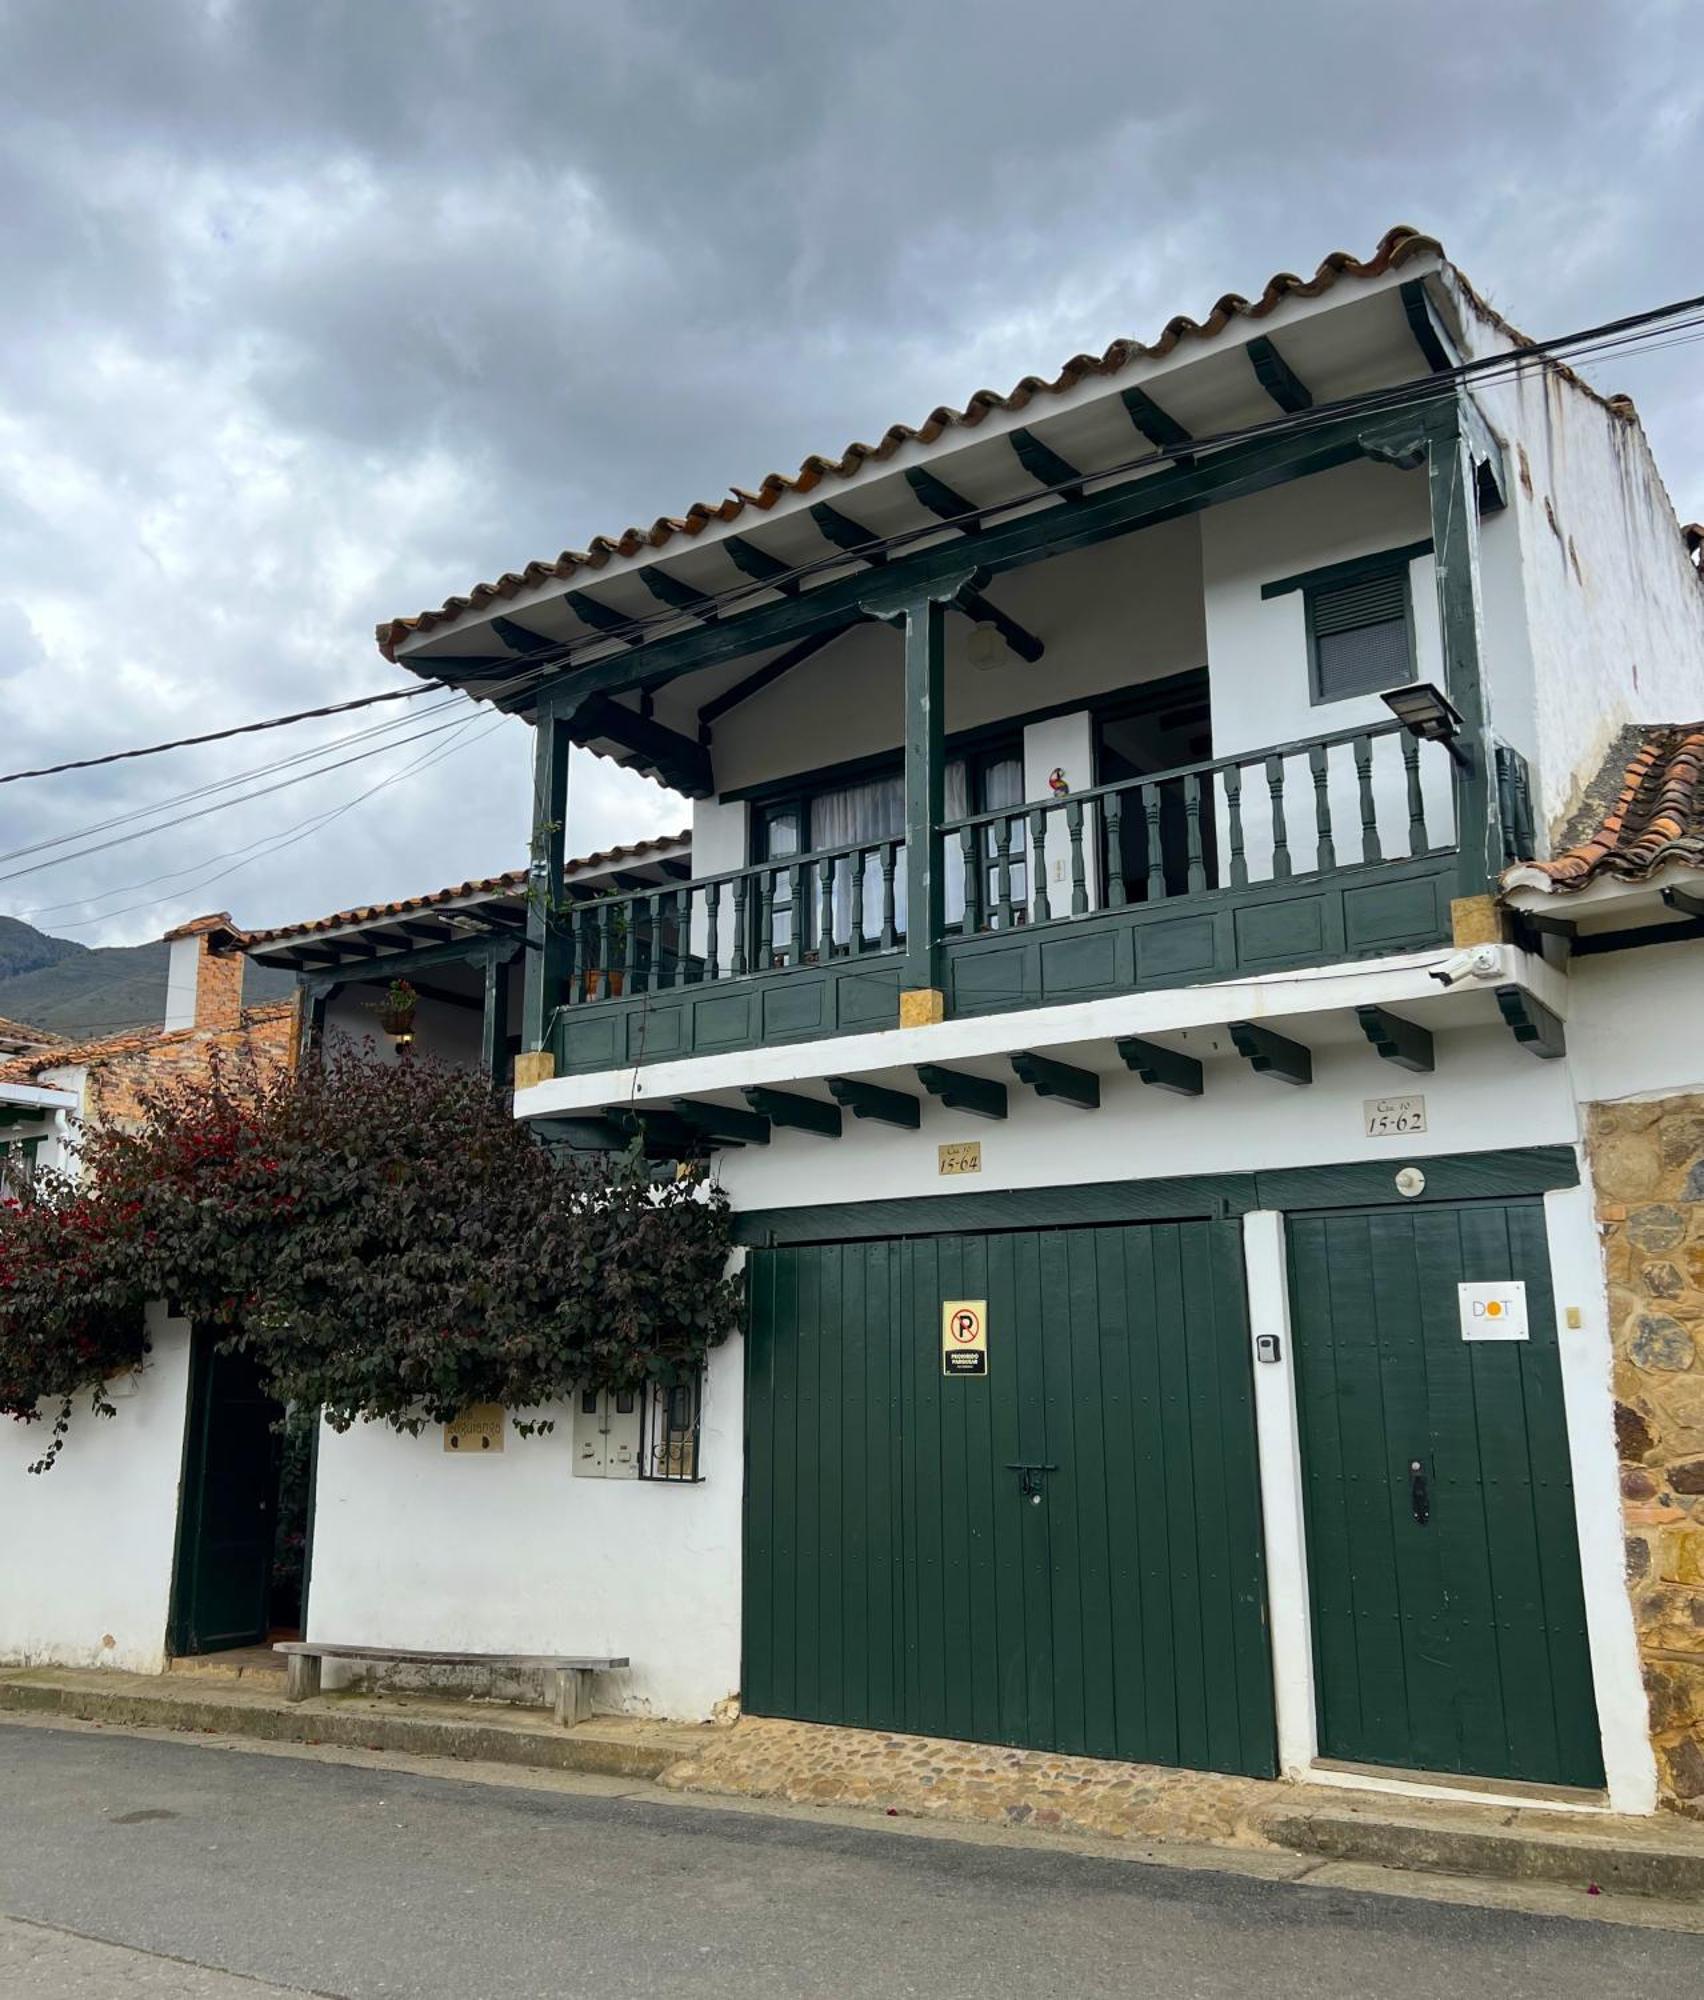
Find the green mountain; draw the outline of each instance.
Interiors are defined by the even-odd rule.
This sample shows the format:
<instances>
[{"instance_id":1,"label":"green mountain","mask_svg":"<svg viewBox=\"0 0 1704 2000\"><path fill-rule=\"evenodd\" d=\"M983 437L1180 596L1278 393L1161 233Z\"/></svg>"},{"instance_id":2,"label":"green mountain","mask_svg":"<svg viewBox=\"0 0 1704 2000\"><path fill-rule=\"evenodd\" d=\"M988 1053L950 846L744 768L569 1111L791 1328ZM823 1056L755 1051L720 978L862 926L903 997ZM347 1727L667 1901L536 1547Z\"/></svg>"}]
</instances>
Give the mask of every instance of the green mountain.
<instances>
[{"instance_id":1,"label":"green mountain","mask_svg":"<svg viewBox=\"0 0 1704 2000\"><path fill-rule=\"evenodd\" d=\"M66 1037L83 1037L160 1024L164 1016L169 948L160 940L129 947L93 947L45 934L19 919L0 916L0 1017L48 1029ZM295 983L290 973L249 964L245 971L244 1002L251 1005L288 996Z\"/></svg>"}]
</instances>

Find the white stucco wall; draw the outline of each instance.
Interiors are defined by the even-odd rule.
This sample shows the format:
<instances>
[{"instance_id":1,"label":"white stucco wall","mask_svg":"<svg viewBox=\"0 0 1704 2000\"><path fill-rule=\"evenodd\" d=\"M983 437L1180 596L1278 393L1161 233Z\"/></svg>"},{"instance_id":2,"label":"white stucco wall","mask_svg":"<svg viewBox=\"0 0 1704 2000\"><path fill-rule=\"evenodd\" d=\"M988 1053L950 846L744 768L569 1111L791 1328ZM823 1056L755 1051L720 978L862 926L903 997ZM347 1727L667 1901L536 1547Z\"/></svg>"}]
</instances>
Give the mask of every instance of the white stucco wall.
<instances>
[{"instance_id":1,"label":"white stucco wall","mask_svg":"<svg viewBox=\"0 0 1704 2000\"><path fill-rule=\"evenodd\" d=\"M1568 1062L1582 1103L1704 1092L1704 945L1694 940L1575 958L1569 972Z\"/></svg>"},{"instance_id":2,"label":"white stucco wall","mask_svg":"<svg viewBox=\"0 0 1704 2000\"><path fill-rule=\"evenodd\" d=\"M1001 575L989 583L987 595L1044 641L1047 652L1034 666L1010 654L991 668L976 668L966 655L971 626L962 616L947 620L944 727L952 733L1200 667L1208 660L1201 604L1200 527L1193 516ZM715 766L719 787L733 789L899 748L904 734L901 637L887 626L859 627L724 718L715 728ZM681 727L684 710L659 698L659 715ZM695 817L694 872L708 874ZM674 701L685 704L692 682L686 681Z\"/></svg>"},{"instance_id":3,"label":"white stucco wall","mask_svg":"<svg viewBox=\"0 0 1704 2000\"><path fill-rule=\"evenodd\" d=\"M1206 1090L1199 1100L1149 1088L1128 1072L1108 1068L1109 1046L1088 1046L1072 1057L1101 1071L1102 1107L1093 1113L1042 1099L1011 1077L1006 1120L992 1121L949 1110L925 1096L917 1133L847 1118L842 1139L832 1142L777 1131L768 1145L719 1155L719 1176L738 1209L954 1194L1374 1160L1398 1166L1434 1153L1575 1142L1578 1121L1564 1066L1516 1056L1507 1028L1488 1025L1441 1034L1437 1072L1414 1077L1381 1060L1364 1038L1326 1040L1297 1028L1314 1047L1314 1084L1298 1089L1261 1076L1233 1053L1223 1029L1204 1029L1177 1039L1206 1062ZM1428 1132L1410 1141L1363 1136L1362 1099L1413 1092L1426 1096ZM943 1180L937 1168L939 1143L979 1140L982 1173ZM1022 1027L1037 1017L1016 1015L1009 1046L1023 1048Z\"/></svg>"},{"instance_id":4,"label":"white stucco wall","mask_svg":"<svg viewBox=\"0 0 1704 2000\"><path fill-rule=\"evenodd\" d=\"M1506 523L1487 523L1484 538L1488 700L1494 727L1534 763L1537 818L1553 835L1570 813L1616 732L1630 722L1692 722L1704 715L1704 585L1686 555L1674 511L1642 428L1552 372L1534 367L1513 380L1480 380L1472 393L1505 446L1509 509ZM1508 568L1490 563L1495 539L1517 537L1526 647L1510 641L1508 615L1491 622L1507 592ZM1509 335L1464 304L1462 320L1470 353L1506 350Z\"/></svg>"},{"instance_id":5,"label":"white stucco wall","mask_svg":"<svg viewBox=\"0 0 1704 2000\"><path fill-rule=\"evenodd\" d=\"M1311 696L1304 599L1299 590L1263 599L1262 586L1322 567L1426 540L1431 531L1426 477L1368 461L1353 464L1206 511L1200 518L1214 756L1221 757L1392 721L1378 694L1316 705ZM1402 857L1409 852L1405 774L1395 738L1374 748L1374 788L1383 857ZM1426 555L1409 564L1418 679L1445 685L1433 559ZM1359 794L1353 758L1346 748L1332 752L1328 793L1338 863L1361 859ZM1285 765L1285 806L1290 853L1297 872L1314 866L1316 839L1311 778L1306 758L1291 758ZM1270 815L1264 782L1257 771L1245 772L1242 804L1251 877L1265 879L1271 852ZM1448 845L1453 835L1448 760L1428 747L1420 768L1431 844ZM1225 814L1220 807L1221 847L1225 844Z\"/></svg>"},{"instance_id":6,"label":"white stucco wall","mask_svg":"<svg viewBox=\"0 0 1704 2000\"><path fill-rule=\"evenodd\" d=\"M60 1459L50 1472L33 1476L26 1470L47 1445L53 1411L35 1425L0 1419L0 1661L158 1672L164 1667L187 1406L190 1339L187 1321L167 1321L159 1306L148 1309L153 1351L135 1384L119 1385L111 1420L91 1415L81 1397Z\"/></svg>"},{"instance_id":7,"label":"white stucco wall","mask_svg":"<svg viewBox=\"0 0 1704 2000\"><path fill-rule=\"evenodd\" d=\"M397 1648L627 1655L633 1667L597 1679L596 1707L699 1720L739 1687L740 1508L743 1481L742 1344L737 1338L712 1355L707 1377L701 1446L702 1482L691 1486L573 1477L572 1413L562 1408L554 1432L524 1440L509 1430L502 1453L465 1458L445 1451L440 1430L411 1439L376 1423L321 1435L309 1613L310 1638Z\"/></svg>"}]
</instances>

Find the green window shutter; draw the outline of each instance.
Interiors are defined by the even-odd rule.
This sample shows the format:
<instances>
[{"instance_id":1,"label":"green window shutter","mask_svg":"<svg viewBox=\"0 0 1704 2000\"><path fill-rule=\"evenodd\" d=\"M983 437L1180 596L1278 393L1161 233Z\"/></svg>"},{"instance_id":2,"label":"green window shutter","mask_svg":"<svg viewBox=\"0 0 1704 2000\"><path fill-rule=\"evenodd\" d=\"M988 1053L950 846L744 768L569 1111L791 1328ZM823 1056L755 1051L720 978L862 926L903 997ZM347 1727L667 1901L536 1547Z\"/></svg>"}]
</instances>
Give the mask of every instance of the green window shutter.
<instances>
[{"instance_id":1,"label":"green window shutter","mask_svg":"<svg viewBox=\"0 0 1704 2000\"><path fill-rule=\"evenodd\" d=\"M1314 702L1328 703L1377 692L1412 681L1415 677L1407 564L1390 570L1306 593Z\"/></svg>"}]
</instances>

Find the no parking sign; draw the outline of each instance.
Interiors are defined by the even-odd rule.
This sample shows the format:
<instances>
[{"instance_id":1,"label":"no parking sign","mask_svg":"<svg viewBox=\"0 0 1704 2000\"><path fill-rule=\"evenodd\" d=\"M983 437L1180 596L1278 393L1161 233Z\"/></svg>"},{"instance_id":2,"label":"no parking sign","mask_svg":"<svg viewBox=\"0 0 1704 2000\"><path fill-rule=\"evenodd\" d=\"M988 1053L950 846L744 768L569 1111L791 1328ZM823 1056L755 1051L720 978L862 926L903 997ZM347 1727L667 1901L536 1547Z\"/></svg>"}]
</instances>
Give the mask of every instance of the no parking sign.
<instances>
[{"instance_id":1,"label":"no parking sign","mask_svg":"<svg viewBox=\"0 0 1704 2000\"><path fill-rule=\"evenodd\" d=\"M985 1376L988 1368L987 1341L987 1306L985 1300L948 1300L942 1305L942 1367L945 1376Z\"/></svg>"}]
</instances>

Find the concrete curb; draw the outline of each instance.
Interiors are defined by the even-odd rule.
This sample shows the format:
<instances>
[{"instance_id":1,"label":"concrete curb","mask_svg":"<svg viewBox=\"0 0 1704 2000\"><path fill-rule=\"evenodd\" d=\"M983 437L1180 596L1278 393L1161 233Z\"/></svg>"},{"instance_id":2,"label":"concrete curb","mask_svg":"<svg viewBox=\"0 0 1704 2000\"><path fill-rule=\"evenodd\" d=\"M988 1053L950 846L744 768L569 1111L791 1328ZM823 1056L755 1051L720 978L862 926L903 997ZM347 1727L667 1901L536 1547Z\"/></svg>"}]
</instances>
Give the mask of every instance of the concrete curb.
<instances>
[{"instance_id":1,"label":"concrete curb","mask_svg":"<svg viewBox=\"0 0 1704 2000\"><path fill-rule=\"evenodd\" d=\"M1368 1863L1399 1870L1586 1887L1676 1901L1704 1900L1704 1842L1690 1836L1680 1845L1618 1839L1583 1822L1577 1831L1562 1832L1406 1816L1382 1810L1379 1814L1316 1810L1305 1813L1274 1812L1261 1822L1268 1837L1284 1846L1333 1861Z\"/></svg>"},{"instance_id":2,"label":"concrete curb","mask_svg":"<svg viewBox=\"0 0 1704 2000\"><path fill-rule=\"evenodd\" d=\"M331 1702L278 1705L222 1699L216 1694L168 1695L86 1689L45 1681L0 1678L0 1710L136 1727L243 1736L267 1741L325 1745L653 1780L681 1758L677 1748L576 1731L558 1734L433 1717L352 1710Z\"/></svg>"}]
</instances>

